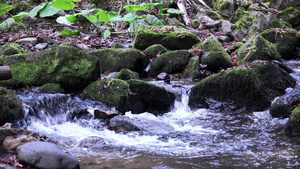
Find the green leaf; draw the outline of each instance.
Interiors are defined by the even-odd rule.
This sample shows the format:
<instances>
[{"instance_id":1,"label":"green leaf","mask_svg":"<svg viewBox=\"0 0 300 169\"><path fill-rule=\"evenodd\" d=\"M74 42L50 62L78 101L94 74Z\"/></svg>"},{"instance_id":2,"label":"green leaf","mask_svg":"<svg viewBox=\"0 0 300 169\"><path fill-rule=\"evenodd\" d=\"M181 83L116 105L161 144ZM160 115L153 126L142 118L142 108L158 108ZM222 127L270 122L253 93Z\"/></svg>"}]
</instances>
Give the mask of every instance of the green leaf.
<instances>
[{"instance_id":1,"label":"green leaf","mask_svg":"<svg viewBox=\"0 0 300 169\"><path fill-rule=\"evenodd\" d=\"M99 21L106 22L110 22L110 19L108 13L107 15L107 11L103 10L102 10L98 12L97 11L96 15Z\"/></svg>"},{"instance_id":2,"label":"green leaf","mask_svg":"<svg viewBox=\"0 0 300 169\"><path fill-rule=\"evenodd\" d=\"M151 3L147 4L145 3L141 5L146 8L151 9L156 6L160 4L161 3Z\"/></svg>"},{"instance_id":3,"label":"green leaf","mask_svg":"<svg viewBox=\"0 0 300 169\"><path fill-rule=\"evenodd\" d=\"M111 34L112 33L108 30L105 30L104 34L103 35L104 38L106 38L110 36Z\"/></svg>"},{"instance_id":4,"label":"green leaf","mask_svg":"<svg viewBox=\"0 0 300 169\"><path fill-rule=\"evenodd\" d=\"M3 22L0 24L0 28L3 29L7 29L11 27L14 22L15 24L15 20L13 18L9 18L7 19Z\"/></svg>"},{"instance_id":5,"label":"green leaf","mask_svg":"<svg viewBox=\"0 0 300 169\"><path fill-rule=\"evenodd\" d=\"M43 3L39 5L34 8L30 11L29 16L32 18L36 17L39 11L45 7L48 3Z\"/></svg>"},{"instance_id":6,"label":"green leaf","mask_svg":"<svg viewBox=\"0 0 300 169\"><path fill-rule=\"evenodd\" d=\"M57 0L53 2L52 1L52 5L57 8L59 8L65 10L70 10L75 8L76 6L77 5L73 2L80 2L80 0Z\"/></svg>"},{"instance_id":7,"label":"green leaf","mask_svg":"<svg viewBox=\"0 0 300 169\"><path fill-rule=\"evenodd\" d=\"M124 9L129 13L137 11L141 11L142 9L142 11L147 9L147 8L140 5L128 5L130 6L125 6Z\"/></svg>"},{"instance_id":8,"label":"green leaf","mask_svg":"<svg viewBox=\"0 0 300 169\"><path fill-rule=\"evenodd\" d=\"M43 17L47 17L52 16L58 13L61 9L57 8L52 5L52 2L51 2L47 3L47 5L40 11L40 15L38 16Z\"/></svg>"},{"instance_id":9,"label":"green leaf","mask_svg":"<svg viewBox=\"0 0 300 169\"><path fill-rule=\"evenodd\" d=\"M140 17L137 15L131 14L133 13L129 13L125 15L124 15L123 19L125 20L123 21L132 22L134 20L135 20Z\"/></svg>"},{"instance_id":10,"label":"green leaf","mask_svg":"<svg viewBox=\"0 0 300 169\"><path fill-rule=\"evenodd\" d=\"M177 9L171 8L167 10L167 13L174 14L184 14L184 12Z\"/></svg>"},{"instance_id":11,"label":"green leaf","mask_svg":"<svg viewBox=\"0 0 300 169\"><path fill-rule=\"evenodd\" d=\"M161 22L163 21L160 21L157 17L153 16L154 17L148 17L147 20L151 25L156 26L162 26L165 25Z\"/></svg>"},{"instance_id":12,"label":"green leaf","mask_svg":"<svg viewBox=\"0 0 300 169\"><path fill-rule=\"evenodd\" d=\"M72 23L76 23L80 22L84 20L84 18L82 14L76 14L72 15L66 16L66 19Z\"/></svg>"},{"instance_id":13,"label":"green leaf","mask_svg":"<svg viewBox=\"0 0 300 169\"><path fill-rule=\"evenodd\" d=\"M79 31L73 31L63 30L58 32L60 33L67 36L72 37L77 37L81 34L80 33Z\"/></svg>"},{"instance_id":14,"label":"green leaf","mask_svg":"<svg viewBox=\"0 0 300 169\"><path fill-rule=\"evenodd\" d=\"M28 16L30 14L26 12L22 12L17 15L15 15L14 14L13 19L17 20L21 20L24 16Z\"/></svg>"},{"instance_id":15,"label":"green leaf","mask_svg":"<svg viewBox=\"0 0 300 169\"><path fill-rule=\"evenodd\" d=\"M14 6L8 5L1 3L0 4L0 16L1 16L7 13L11 10L15 8Z\"/></svg>"}]
</instances>

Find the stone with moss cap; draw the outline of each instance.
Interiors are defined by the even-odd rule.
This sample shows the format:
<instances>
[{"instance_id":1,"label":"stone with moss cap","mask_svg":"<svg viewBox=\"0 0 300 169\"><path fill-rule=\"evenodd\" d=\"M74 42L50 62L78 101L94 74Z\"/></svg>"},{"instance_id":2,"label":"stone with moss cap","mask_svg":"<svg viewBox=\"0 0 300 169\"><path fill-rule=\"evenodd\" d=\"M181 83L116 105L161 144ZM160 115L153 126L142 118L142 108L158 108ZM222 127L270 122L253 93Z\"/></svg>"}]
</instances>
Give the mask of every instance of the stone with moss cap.
<instances>
[{"instance_id":1,"label":"stone with moss cap","mask_svg":"<svg viewBox=\"0 0 300 169\"><path fill-rule=\"evenodd\" d=\"M167 52L158 57L153 61L152 66L150 72L151 75L155 76L163 72L170 74L179 73L180 73L184 70L188 63L190 56L190 54L188 50L175 50L177 51L173 51Z\"/></svg>"},{"instance_id":2,"label":"stone with moss cap","mask_svg":"<svg viewBox=\"0 0 300 169\"><path fill-rule=\"evenodd\" d=\"M126 81L129 85L130 89L133 93L137 94L140 100L145 107L145 111L147 111L156 114L160 114L169 111L175 100L175 95L164 88L155 85L142 80L139 80L134 79Z\"/></svg>"},{"instance_id":3,"label":"stone with moss cap","mask_svg":"<svg viewBox=\"0 0 300 169\"><path fill-rule=\"evenodd\" d=\"M300 26L300 18L299 20L300 15L300 11L294 8L294 7L290 7L286 9L277 14L278 17L289 23L294 27Z\"/></svg>"},{"instance_id":4,"label":"stone with moss cap","mask_svg":"<svg viewBox=\"0 0 300 169\"><path fill-rule=\"evenodd\" d=\"M91 82L99 78L99 67L98 58L91 56L87 55L84 51L75 45L70 43L58 43L51 46L51 48L47 50L31 53L29 55L25 60L9 65L12 71L12 79L4 81L0 81L0 84L12 87L37 86L42 85L46 83L59 83L64 89L68 91L81 90L87 86Z\"/></svg>"},{"instance_id":5,"label":"stone with moss cap","mask_svg":"<svg viewBox=\"0 0 300 169\"><path fill-rule=\"evenodd\" d=\"M191 90L190 94L189 105L194 108L204 107L221 109L238 110L245 108L252 111L261 111L267 109L271 104L271 102L275 97L284 93L286 88L295 86L295 81L290 83L287 79L294 79L289 74L285 72L274 63L263 61L259 61L224 71L202 80L195 86Z\"/></svg>"},{"instance_id":6,"label":"stone with moss cap","mask_svg":"<svg viewBox=\"0 0 300 169\"><path fill-rule=\"evenodd\" d=\"M149 58L146 56L140 51L136 49L123 49L117 48L115 49L104 49L96 50L88 52L88 54L92 56L96 56L99 60L99 64L100 72L103 73L106 71L119 71L122 69L129 69L136 72L141 73L142 73L147 66L149 62Z\"/></svg>"},{"instance_id":7,"label":"stone with moss cap","mask_svg":"<svg viewBox=\"0 0 300 169\"><path fill-rule=\"evenodd\" d=\"M295 51L297 47L300 47L300 34L297 35L297 30L293 29L278 29L274 28L276 29L270 29L266 30L263 32L261 34L262 37L270 42L275 45L276 50L278 51L283 59L292 59L297 57L298 56L293 56L293 52Z\"/></svg>"},{"instance_id":8,"label":"stone with moss cap","mask_svg":"<svg viewBox=\"0 0 300 169\"><path fill-rule=\"evenodd\" d=\"M259 33L257 33L248 38L248 39L246 43L238 49L238 54L239 64L241 64L241 65L247 62L250 62L256 60L281 60L281 56L276 49L275 45L273 45L268 41L262 37Z\"/></svg>"},{"instance_id":9,"label":"stone with moss cap","mask_svg":"<svg viewBox=\"0 0 300 169\"><path fill-rule=\"evenodd\" d=\"M201 63L207 65L206 69L210 71L217 72L223 69L225 69L234 66L233 61L232 61L230 56L229 55L221 45L215 37L210 37L206 39L203 42L196 45L194 46L197 47L205 51L207 51L206 52L201 59Z\"/></svg>"},{"instance_id":10,"label":"stone with moss cap","mask_svg":"<svg viewBox=\"0 0 300 169\"><path fill-rule=\"evenodd\" d=\"M285 124L284 131L287 135L292 136L300 136L300 105L299 105L293 110L288 122Z\"/></svg>"},{"instance_id":11,"label":"stone with moss cap","mask_svg":"<svg viewBox=\"0 0 300 169\"><path fill-rule=\"evenodd\" d=\"M154 44L160 44L167 48L171 50L185 49L189 49L195 44L199 42L199 38L194 34L183 29L180 29L173 26L155 27L151 27L146 26L139 28L136 34L135 39L133 46L135 48L141 50L143 50L150 46Z\"/></svg>"},{"instance_id":12,"label":"stone with moss cap","mask_svg":"<svg viewBox=\"0 0 300 169\"><path fill-rule=\"evenodd\" d=\"M1 126L7 122L11 123L23 118L24 118L24 113L22 104L15 94L11 91L7 89L6 88L0 87L0 101L1 99L0 106L0 126Z\"/></svg>"},{"instance_id":13,"label":"stone with moss cap","mask_svg":"<svg viewBox=\"0 0 300 169\"><path fill-rule=\"evenodd\" d=\"M86 87L83 91L83 96L91 99L100 101L108 106L113 107L118 107L125 102L126 102L129 97L129 86L126 82L126 81L119 79L112 79L108 79L98 80L92 83Z\"/></svg>"},{"instance_id":14,"label":"stone with moss cap","mask_svg":"<svg viewBox=\"0 0 300 169\"><path fill-rule=\"evenodd\" d=\"M200 63L199 56L196 56L192 58L189 61L189 62L184 71L183 77L186 78L192 78L190 79L194 80L199 78L199 65Z\"/></svg>"},{"instance_id":15,"label":"stone with moss cap","mask_svg":"<svg viewBox=\"0 0 300 169\"><path fill-rule=\"evenodd\" d=\"M0 56L3 55L7 56L17 54L22 54L23 50L21 48L18 44L6 44L4 45L3 45L0 51Z\"/></svg>"},{"instance_id":16,"label":"stone with moss cap","mask_svg":"<svg viewBox=\"0 0 300 169\"><path fill-rule=\"evenodd\" d=\"M146 48L145 52L144 52L146 56L147 56L151 59L157 57L166 52L167 52L167 49L163 46L160 44L156 44L152 45Z\"/></svg>"},{"instance_id":17,"label":"stone with moss cap","mask_svg":"<svg viewBox=\"0 0 300 169\"><path fill-rule=\"evenodd\" d=\"M41 92L44 93L63 93L65 92L63 88L62 88L60 84L56 83L48 83L44 84L41 88Z\"/></svg>"},{"instance_id":18,"label":"stone with moss cap","mask_svg":"<svg viewBox=\"0 0 300 169\"><path fill-rule=\"evenodd\" d=\"M139 74L136 72L132 71L128 69L123 69L117 74L116 74L115 78L118 79L126 80L135 79L139 79Z\"/></svg>"}]
</instances>

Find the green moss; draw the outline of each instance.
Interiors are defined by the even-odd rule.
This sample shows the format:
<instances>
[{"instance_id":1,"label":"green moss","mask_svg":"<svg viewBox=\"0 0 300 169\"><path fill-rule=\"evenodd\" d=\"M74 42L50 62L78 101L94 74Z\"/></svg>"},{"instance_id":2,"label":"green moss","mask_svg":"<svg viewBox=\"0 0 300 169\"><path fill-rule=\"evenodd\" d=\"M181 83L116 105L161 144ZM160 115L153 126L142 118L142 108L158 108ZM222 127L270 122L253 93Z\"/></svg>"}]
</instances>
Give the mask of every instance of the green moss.
<instances>
[{"instance_id":1,"label":"green moss","mask_svg":"<svg viewBox=\"0 0 300 169\"><path fill-rule=\"evenodd\" d=\"M117 107L125 102L126 102L129 97L129 86L125 81L118 79L104 79L106 80L96 81L92 83L84 89L83 95L88 98L95 100L99 100L100 101L108 106L115 107Z\"/></svg>"},{"instance_id":2,"label":"green moss","mask_svg":"<svg viewBox=\"0 0 300 169\"><path fill-rule=\"evenodd\" d=\"M300 15L300 11L294 8L294 7L290 7L286 9L285 10L280 12L281 13L278 13L279 16L283 15L287 15L291 14L296 15Z\"/></svg>"},{"instance_id":3,"label":"green moss","mask_svg":"<svg viewBox=\"0 0 300 169\"><path fill-rule=\"evenodd\" d=\"M195 79L199 78L199 57L195 57L197 58L191 58L189 61L189 62L184 71L183 77L186 78L190 78L194 80Z\"/></svg>"},{"instance_id":4,"label":"green moss","mask_svg":"<svg viewBox=\"0 0 300 169\"><path fill-rule=\"evenodd\" d=\"M136 72L134 72L128 69L123 69L114 77L117 79L127 80L134 79L139 79L139 74Z\"/></svg>"},{"instance_id":5,"label":"green moss","mask_svg":"<svg viewBox=\"0 0 300 169\"><path fill-rule=\"evenodd\" d=\"M244 45L244 43L242 42L234 42L234 45L240 47Z\"/></svg>"},{"instance_id":6,"label":"green moss","mask_svg":"<svg viewBox=\"0 0 300 169\"><path fill-rule=\"evenodd\" d=\"M63 93L65 92L63 88L62 88L60 84L54 83L48 83L44 84L41 88L41 92L46 93Z\"/></svg>"},{"instance_id":7,"label":"green moss","mask_svg":"<svg viewBox=\"0 0 300 169\"><path fill-rule=\"evenodd\" d=\"M200 25L200 21L196 19L195 18L192 22L192 27L194 28L198 28Z\"/></svg>"},{"instance_id":8,"label":"green moss","mask_svg":"<svg viewBox=\"0 0 300 169\"><path fill-rule=\"evenodd\" d=\"M222 10L230 8L232 4L228 1L223 0L225 1L221 0L223 1L219 1L217 5L218 10Z\"/></svg>"},{"instance_id":9,"label":"green moss","mask_svg":"<svg viewBox=\"0 0 300 169\"><path fill-rule=\"evenodd\" d=\"M220 14L214 11L207 10L206 9L205 14L208 15L211 19L216 20L224 19Z\"/></svg>"},{"instance_id":10,"label":"green moss","mask_svg":"<svg viewBox=\"0 0 300 169\"><path fill-rule=\"evenodd\" d=\"M292 111L291 117L290 115L290 120L293 122L299 122L300 120L300 107L298 107L296 108Z\"/></svg>"},{"instance_id":11,"label":"green moss","mask_svg":"<svg viewBox=\"0 0 300 169\"><path fill-rule=\"evenodd\" d=\"M113 44L111 48L124 48L122 44L118 43L114 43L116 44Z\"/></svg>"},{"instance_id":12,"label":"green moss","mask_svg":"<svg viewBox=\"0 0 300 169\"><path fill-rule=\"evenodd\" d=\"M154 76L158 75L160 73L164 72L170 74L177 73L181 73L184 69L188 63L190 55L189 51L187 50L176 50L178 51L173 51L167 52L156 58L153 62L152 66L151 71Z\"/></svg>"},{"instance_id":13,"label":"green moss","mask_svg":"<svg viewBox=\"0 0 300 169\"><path fill-rule=\"evenodd\" d=\"M17 54L22 54L22 50L20 46L17 44L5 44L4 46L3 44L1 51L0 50L0 55L5 55L7 56Z\"/></svg>"},{"instance_id":14,"label":"green moss","mask_svg":"<svg viewBox=\"0 0 300 169\"><path fill-rule=\"evenodd\" d=\"M168 51L167 50L167 49L160 44L156 44L152 45L147 48L146 47L145 54L145 55L149 57L150 59L154 58L158 56L158 54L160 55Z\"/></svg>"},{"instance_id":15,"label":"green moss","mask_svg":"<svg viewBox=\"0 0 300 169\"><path fill-rule=\"evenodd\" d=\"M22 104L14 93L11 91L2 87L0 87L0 101L1 99L0 106L0 126L1 126L7 122L9 122L11 123L24 117L24 113Z\"/></svg>"},{"instance_id":16,"label":"green moss","mask_svg":"<svg viewBox=\"0 0 300 169\"><path fill-rule=\"evenodd\" d=\"M15 8L10 12L14 15L15 15L28 9L31 5L32 4L22 1L21 2L15 5Z\"/></svg>"}]
</instances>

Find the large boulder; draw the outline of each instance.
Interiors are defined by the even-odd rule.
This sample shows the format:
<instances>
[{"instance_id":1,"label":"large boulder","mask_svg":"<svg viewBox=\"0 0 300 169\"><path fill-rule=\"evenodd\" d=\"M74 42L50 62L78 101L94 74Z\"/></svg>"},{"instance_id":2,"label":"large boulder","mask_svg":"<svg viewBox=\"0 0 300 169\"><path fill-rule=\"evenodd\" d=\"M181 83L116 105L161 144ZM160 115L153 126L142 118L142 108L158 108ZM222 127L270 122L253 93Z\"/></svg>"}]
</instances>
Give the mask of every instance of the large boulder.
<instances>
[{"instance_id":1,"label":"large boulder","mask_svg":"<svg viewBox=\"0 0 300 169\"><path fill-rule=\"evenodd\" d=\"M300 34L297 34L297 31L294 29L285 29L273 28L275 29L270 29L266 30L263 32L261 34L262 37L267 40L274 45L275 45L275 48L280 54L283 59L294 59L298 57L293 55L297 47L300 47ZM269 44L268 46L264 46L266 47L270 46Z\"/></svg>"},{"instance_id":2,"label":"large boulder","mask_svg":"<svg viewBox=\"0 0 300 169\"><path fill-rule=\"evenodd\" d=\"M92 83L85 88L83 92L84 97L89 98L93 100L97 100L100 101L108 106L114 107L118 107L129 99L129 86L126 82L126 81L119 79L105 79L103 80L98 80Z\"/></svg>"},{"instance_id":3,"label":"large boulder","mask_svg":"<svg viewBox=\"0 0 300 169\"><path fill-rule=\"evenodd\" d=\"M70 43L59 43L54 45L48 50L31 53L25 58L25 61L21 60L9 64L12 71L12 79L0 82L0 84L12 87L37 86L42 85L46 83L59 83L64 89L68 91L81 90L93 81L99 78L99 71L98 58L91 56L87 55L84 51L75 45ZM4 64L7 57L3 58Z\"/></svg>"},{"instance_id":4,"label":"large boulder","mask_svg":"<svg viewBox=\"0 0 300 169\"><path fill-rule=\"evenodd\" d=\"M156 44L160 44L165 47L171 50L185 49L189 49L195 44L199 42L199 38L194 34L190 32L174 27L170 27L164 26L166 27L159 27L155 28L151 27L143 27L139 28L136 34L135 39L133 46L135 48L141 50L143 50L152 45Z\"/></svg>"},{"instance_id":5,"label":"large boulder","mask_svg":"<svg viewBox=\"0 0 300 169\"><path fill-rule=\"evenodd\" d=\"M300 11L296 9L293 7L289 7L289 8L277 14L280 19L282 19L290 24L295 28L300 28L300 21L299 19L300 15Z\"/></svg>"},{"instance_id":6,"label":"large boulder","mask_svg":"<svg viewBox=\"0 0 300 169\"><path fill-rule=\"evenodd\" d=\"M169 111L175 100L175 95L172 93L167 91L165 88L157 86L153 84L140 80L133 79L126 82L129 84L129 87L133 94L136 94L139 99L144 106L146 111L156 114L160 114ZM128 111L131 109L127 110Z\"/></svg>"},{"instance_id":7,"label":"large boulder","mask_svg":"<svg viewBox=\"0 0 300 169\"><path fill-rule=\"evenodd\" d=\"M300 1L296 0L263 0L263 2L266 2L270 4L270 8L274 8L280 10L284 10L290 7L293 7L298 9L299 11L300 9Z\"/></svg>"},{"instance_id":8,"label":"large boulder","mask_svg":"<svg viewBox=\"0 0 300 169\"><path fill-rule=\"evenodd\" d=\"M24 113L22 103L12 91L2 87L0 87L0 101L1 99L0 106L0 126L6 123L7 122L14 122L24 117Z\"/></svg>"},{"instance_id":9,"label":"large boulder","mask_svg":"<svg viewBox=\"0 0 300 169\"><path fill-rule=\"evenodd\" d=\"M21 163L25 163L30 165L36 168L47 169L78 169L80 168L79 161L73 157L68 152L57 145L52 143L44 142L31 142L20 146L17 148L18 158L20 162Z\"/></svg>"},{"instance_id":10,"label":"large boulder","mask_svg":"<svg viewBox=\"0 0 300 169\"><path fill-rule=\"evenodd\" d=\"M162 54L168 51L167 50L167 49L160 44L155 44L153 45L152 45L146 48L144 54L145 52L145 55L149 57L151 59L157 57L158 57Z\"/></svg>"},{"instance_id":11,"label":"large boulder","mask_svg":"<svg viewBox=\"0 0 300 169\"><path fill-rule=\"evenodd\" d=\"M276 49L274 45L273 45L268 41L263 38L259 33L256 33L248 39L246 43L238 49L238 54L239 64L245 64L246 62L250 62L256 60L280 60L281 58L281 56Z\"/></svg>"},{"instance_id":12,"label":"large boulder","mask_svg":"<svg viewBox=\"0 0 300 169\"><path fill-rule=\"evenodd\" d=\"M277 96L284 94L286 88L295 86L295 81L289 74L274 63L263 61L257 61L252 63L223 71L217 74L202 80L191 89L189 103L192 108L196 108L203 107L217 109L239 110L243 108L253 111L261 111L267 109L271 105L271 101Z\"/></svg>"},{"instance_id":13,"label":"large boulder","mask_svg":"<svg viewBox=\"0 0 300 169\"><path fill-rule=\"evenodd\" d=\"M190 59L188 64L185 69L183 75L184 78L191 78L193 80L197 79L198 77L199 79L199 67L200 61L199 56L196 56Z\"/></svg>"},{"instance_id":14,"label":"large boulder","mask_svg":"<svg viewBox=\"0 0 300 169\"><path fill-rule=\"evenodd\" d=\"M177 51L173 51L167 52L161 55L154 60L152 64L151 71L150 69L151 75L155 76L163 72L170 74L179 73L180 73L184 70L188 63L190 56L190 52L187 50L175 50Z\"/></svg>"},{"instance_id":15,"label":"large boulder","mask_svg":"<svg viewBox=\"0 0 300 169\"><path fill-rule=\"evenodd\" d=\"M234 66L233 61L232 61L230 56L221 45L215 37L210 37L206 39L200 44L195 45L206 52L207 53L204 53L201 59L201 63L204 65L206 65L206 70L214 72L217 72L223 69L225 69Z\"/></svg>"},{"instance_id":16,"label":"large boulder","mask_svg":"<svg viewBox=\"0 0 300 169\"><path fill-rule=\"evenodd\" d=\"M284 131L287 135L292 136L300 136L300 105L298 105L292 112L290 116L289 121L285 124Z\"/></svg>"},{"instance_id":17,"label":"large boulder","mask_svg":"<svg viewBox=\"0 0 300 169\"><path fill-rule=\"evenodd\" d=\"M106 71L119 71L122 69L129 69L136 72L141 73L142 73L147 66L149 62L149 58L144 55L141 51L134 49L129 49L115 48L113 49L103 49L91 51L90 50L89 55L94 56L96 56L99 60L99 64L100 72L103 73Z\"/></svg>"}]
</instances>

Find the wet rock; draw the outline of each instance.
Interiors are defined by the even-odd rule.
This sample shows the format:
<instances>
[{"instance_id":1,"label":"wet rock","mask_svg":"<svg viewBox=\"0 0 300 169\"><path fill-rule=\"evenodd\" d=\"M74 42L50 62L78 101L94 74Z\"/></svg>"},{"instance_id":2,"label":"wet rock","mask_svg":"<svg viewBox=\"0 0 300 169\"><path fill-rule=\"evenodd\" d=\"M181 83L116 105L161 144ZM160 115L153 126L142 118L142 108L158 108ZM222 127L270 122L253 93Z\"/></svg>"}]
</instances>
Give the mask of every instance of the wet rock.
<instances>
[{"instance_id":1,"label":"wet rock","mask_svg":"<svg viewBox=\"0 0 300 169\"><path fill-rule=\"evenodd\" d=\"M133 47L140 50L143 50L150 46L154 44L160 44L165 47L171 50L185 49L189 49L190 48L195 44L199 42L199 38L194 34L175 27L165 26L160 28L159 27L155 28L151 27L142 27L137 31L134 42Z\"/></svg>"},{"instance_id":2,"label":"wet rock","mask_svg":"<svg viewBox=\"0 0 300 169\"><path fill-rule=\"evenodd\" d=\"M44 142L31 142L20 146L17 148L18 158L21 164L22 163L26 163L31 165L36 168L49 169L60 169L64 168L73 169L78 169L80 168L78 160L71 156L71 154L67 152L67 151L56 145L52 143Z\"/></svg>"},{"instance_id":3,"label":"wet rock","mask_svg":"<svg viewBox=\"0 0 300 169\"><path fill-rule=\"evenodd\" d=\"M24 117L24 113L22 103L12 91L2 87L0 87L0 101L1 99L0 106L0 124L1 126L6 123L9 122L11 123L23 118Z\"/></svg>"},{"instance_id":4,"label":"wet rock","mask_svg":"<svg viewBox=\"0 0 300 169\"><path fill-rule=\"evenodd\" d=\"M122 69L129 69L132 71L139 72L137 73L142 73L147 66L149 62L149 58L144 55L141 51L134 49L127 49L115 48L113 49L106 49L96 50L88 52L88 54L92 56L96 56L99 60L99 64L100 72L102 73L106 71L112 71L110 72L119 71Z\"/></svg>"},{"instance_id":5,"label":"wet rock","mask_svg":"<svg viewBox=\"0 0 300 169\"><path fill-rule=\"evenodd\" d=\"M3 144L3 148L7 150L16 150L18 146L22 145L26 143L31 142L38 141L38 139L33 137L34 136L28 135L17 135L13 136L7 136L4 141Z\"/></svg>"},{"instance_id":6,"label":"wet rock","mask_svg":"<svg viewBox=\"0 0 300 169\"><path fill-rule=\"evenodd\" d=\"M13 128L7 129L9 128L0 128L0 144L3 149L2 145L5 139L9 136L15 136L24 135L33 136L34 134L34 132L21 129Z\"/></svg>"},{"instance_id":7,"label":"wet rock","mask_svg":"<svg viewBox=\"0 0 300 169\"><path fill-rule=\"evenodd\" d=\"M256 60L281 60L281 56L275 48L270 42L266 40L258 33L256 33L248 39L246 43L241 47L238 50L238 54L239 64L244 64L247 62L253 61Z\"/></svg>"},{"instance_id":8,"label":"wet rock","mask_svg":"<svg viewBox=\"0 0 300 169\"><path fill-rule=\"evenodd\" d=\"M157 77L158 80L164 80L168 78L169 78L167 73L163 72L157 75Z\"/></svg>"},{"instance_id":9,"label":"wet rock","mask_svg":"<svg viewBox=\"0 0 300 169\"><path fill-rule=\"evenodd\" d=\"M199 56L196 56L190 59L188 64L184 71L183 77L186 78L191 78L193 80L198 79L200 77L199 74L199 68L200 70L199 66L200 62Z\"/></svg>"},{"instance_id":10,"label":"wet rock","mask_svg":"<svg viewBox=\"0 0 300 169\"><path fill-rule=\"evenodd\" d=\"M157 135L165 135L175 131L173 127L170 125L160 120L156 119L153 115L145 113L141 114L143 115L137 116L128 117L126 116L117 116L111 119L110 122L110 127L117 129L119 131L127 133L130 132L134 131L138 131L145 132Z\"/></svg>"},{"instance_id":11,"label":"wet rock","mask_svg":"<svg viewBox=\"0 0 300 169\"><path fill-rule=\"evenodd\" d=\"M117 108L118 111L124 114L129 111L133 114L138 114L142 113L146 111L146 107L142 102L139 96L137 95L139 94L130 93L129 98L127 101L118 107Z\"/></svg>"},{"instance_id":12,"label":"wet rock","mask_svg":"<svg viewBox=\"0 0 300 169\"><path fill-rule=\"evenodd\" d=\"M290 116L289 121L285 124L284 131L287 135L292 136L300 136L300 106L298 105L292 112Z\"/></svg>"},{"instance_id":13,"label":"wet rock","mask_svg":"<svg viewBox=\"0 0 300 169\"><path fill-rule=\"evenodd\" d=\"M146 48L145 51L145 55L149 57L151 59L157 57L158 57L162 54L168 51L167 50L167 49L160 44L156 44L152 45Z\"/></svg>"},{"instance_id":14,"label":"wet rock","mask_svg":"<svg viewBox=\"0 0 300 169\"><path fill-rule=\"evenodd\" d=\"M175 100L175 96L173 93L169 92L165 89L163 87L159 87L155 85L141 80L137 80L133 79L126 82L130 85L129 86L130 89L133 93L137 94L140 99L141 103L145 106L146 111L156 114L160 114L165 112L168 111L173 104Z\"/></svg>"},{"instance_id":15,"label":"wet rock","mask_svg":"<svg viewBox=\"0 0 300 169\"><path fill-rule=\"evenodd\" d=\"M126 102L129 97L129 86L124 80L118 79L105 79L103 80L98 80L92 83L88 86L85 88L83 93L84 97L89 98L93 100L98 100L107 105L108 106L117 107L125 102Z\"/></svg>"},{"instance_id":16,"label":"wet rock","mask_svg":"<svg viewBox=\"0 0 300 169\"><path fill-rule=\"evenodd\" d=\"M207 52L204 54L203 55L201 61L202 64L206 65L206 67L205 69L209 71L218 72L219 70L228 68L233 66L233 61L232 61L230 56L229 55L221 45L215 37L210 37L206 39L197 47Z\"/></svg>"},{"instance_id":17,"label":"wet rock","mask_svg":"<svg viewBox=\"0 0 300 169\"><path fill-rule=\"evenodd\" d=\"M191 90L190 94L189 105L194 108L204 107L209 108L214 106L210 104L209 99L211 99L222 102L226 102L231 105L236 105L233 111L244 108L254 111L261 111L267 109L271 105L271 101L277 96L279 96L285 93L285 89L289 87L294 87L296 83L294 79L286 72L275 64L270 62L261 61L257 61L252 63L223 71L215 75L206 78L202 80L195 86ZM225 106L230 108L232 106Z\"/></svg>"},{"instance_id":18,"label":"wet rock","mask_svg":"<svg viewBox=\"0 0 300 169\"><path fill-rule=\"evenodd\" d=\"M94 118L97 119L108 120L114 117L115 116L119 115L118 114L111 111L112 110L108 111L94 110Z\"/></svg>"},{"instance_id":19,"label":"wet rock","mask_svg":"<svg viewBox=\"0 0 300 169\"><path fill-rule=\"evenodd\" d=\"M125 80L135 79L139 79L139 74L136 72L132 71L128 69L122 69L115 77L115 78L124 80L127 81Z\"/></svg>"},{"instance_id":20,"label":"wet rock","mask_svg":"<svg viewBox=\"0 0 300 169\"><path fill-rule=\"evenodd\" d=\"M187 50L175 50L177 51L173 51L167 52L163 54L158 57L153 61L152 66L150 71L152 76L155 76L163 72L167 73L168 74L180 73L184 70L188 63L190 56L190 52Z\"/></svg>"},{"instance_id":21,"label":"wet rock","mask_svg":"<svg viewBox=\"0 0 300 169\"><path fill-rule=\"evenodd\" d=\"M43 93L54 93L52 94L57 93L64 93L65 91L61 86L60 84L56 83L47 83L42 86L40 91Z\"/></svg>"},{"instance_id":22,"label":"wet rock","mask_svg":"<svg viewBox=\"0 0 300 169\"><path fill-rule=\"evenodd\" d=\"M105 140L103 138L95 136L91 136L87 138L86 138L79 143L79 147L92 149L101 148L106 145Z\"/></svg>"},{"instance_id":23,"label":"wet rock","mask_svg":"<svg viewBox=\"0 0 300 169\"><path fill-rule=\"evenodd\" d=\"M297 34L297 31L294 29L268 29L261 33L261 35L262 37L270 42L275 45L276 50L280 53L282 58L285 59L294 59L298 57L299 56L293 56L293 54L296 50L297 47L300 47L299 42L300 44L300 34Z\"/></svg>"}]
</instances>

